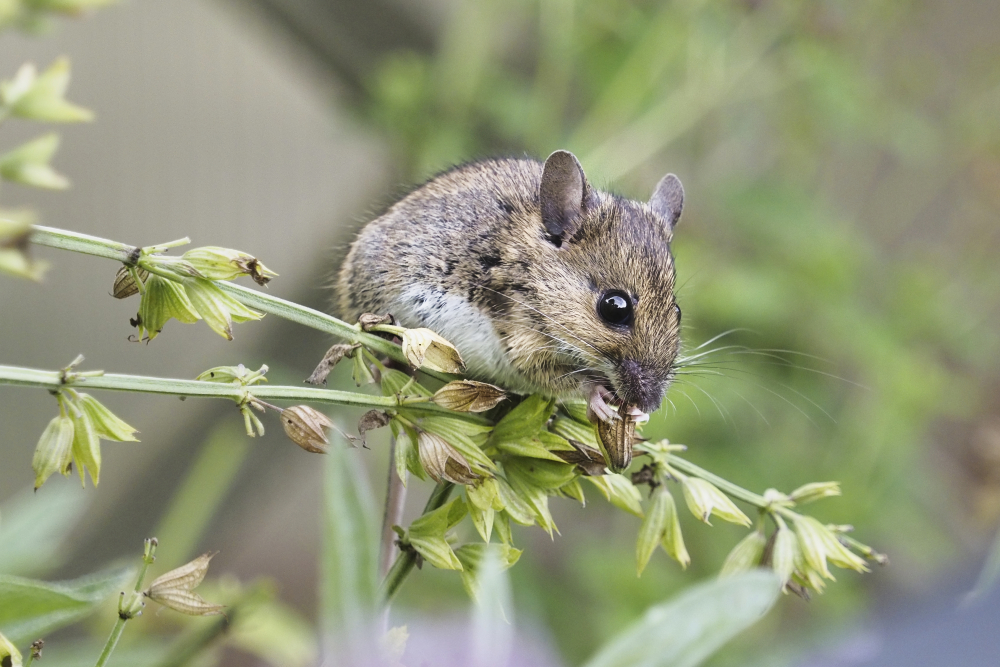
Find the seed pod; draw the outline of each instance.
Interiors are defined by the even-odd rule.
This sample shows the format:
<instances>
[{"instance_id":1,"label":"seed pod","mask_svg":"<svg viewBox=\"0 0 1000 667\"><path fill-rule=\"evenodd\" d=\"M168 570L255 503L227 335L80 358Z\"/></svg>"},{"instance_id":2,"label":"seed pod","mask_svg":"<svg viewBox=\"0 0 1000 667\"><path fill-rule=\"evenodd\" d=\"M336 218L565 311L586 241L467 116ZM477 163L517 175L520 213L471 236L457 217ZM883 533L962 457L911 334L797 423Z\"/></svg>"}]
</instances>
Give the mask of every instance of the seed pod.
<instances>
[{"instance_id":1,"label":"seed pod","mask_svg":"<svg viewBox=\"0 0 1000 667\"><path fill-rule=\"evenodd\" d=\"M140 292L139 287L134 278L129 266L123 265L116 273L113 289L112 296L117 299L124 299ZM141 281L145 282L149 275L148 272L141 268L135 267L135 271Z\"/></svg>"},{"instance_id":2,"label":"seed pod","mask_svg":"<svg viewBox=\"0 0 1000 667\"><path fill-rule=\"evenodd\" d=\"M329 443L325 430L333 427L332 421L322 413L307 405L300 405L282 410L281 419L286 435L294 442L307 451L318 453L325 453Z\"/></svg>"},{"instance_id":3,"label":"seed pod","mask_svg":"<svg viewBox=\"0 0 1000 667\"><path fill-rule=\"evenodd\" d=\"M264 286L274 277L279 275L268 269L256 258L247 253L225 248L209 246L192 249L184 253L183 258L190 262L201 275L210 280L231 280L243 275L248 275L259 285Z\"/></svg>"},{"instance_id":4,"label":"seed pod","mask_svg":"<svg viewBox=\"0 0 1000 667\"><path fill-rule=\"evenodd\" d=\"M16 646L0 632L0 664L5 666L10 665L10 667L22 667L22 656Z\"/></svg>"},{"instance_id":5,"label":"seed pod","mask_svg":"<svg viewBox=\"0 0 1000 667\"><path fill-rule=\"evenodd\" d=\"M81 410L73 418L74 434L72 448L72 455L81 479L81 484L85 487L85 471L89 470L92 481L95 487L98 485L101 462L101 454L99 436L89 415L86 411Z\"/></svg>"},{"instance_id":6,"label":"seed pod","mask_svg":"<svg viewBox=\"0 0 1000 667\"><path fill-rule=\"evenodd\" d=\"M365 435L367 431L374 430L388 425L390 421L390 416L385 411L374 409L365 413L359 421L358 428L359 433L363 445L365 445Z\"/></svg>"},{"instance_id":7,"label":"seed pod","mask_svg":"<svg viewBox=\"0 0 1000 667\"><path fill-rule=\"evenodd\" d=\"M469 484L481 478L477 473L473 472L470 465L465 457L441 437L435 434L420 430L418 434L418 454L424 470L437 482L445 480L458 484Z\"/></svg>"},{"instance_id":8,"label":"seed pod","mask_svg":"<svg viewBox=\"0 0 1000 667\"><path fill-rule=\"evenodd\" d=\"M371 313L364 313L359 316L358 322L363 331L369 332L373 326L385 324L394 324L394 317L390 314L379 315Z\"/></svg>"},{"instance_id":9,"label":"seed pod","mask_svg":"<svg viewBox=\"0 0 1000 667\"><path fill-rule=\"evenodd\" d=\"M74 426L71 417L59 415L51 420L42 434L37 444L33 457L32 466L36 475L35 486L36 491L54 472L59 472L65 475L69 474L69 467L72 461L72 447L74 435Z\"/></svg>"},{"instance_id":10,"label":"seed pod","mask_svg":"<svg viewBox=\"0 0 1000 667\"><path fill-rule=\"evenodd\" d=\"M798 504L804 504L827 497L840 496L841 492L839 482L817 482L806 484L798 488L789 495L790 499Z\"/></svg>"},{"instance_id":11,"label":"seed pod","mask_svg":"<svg viewBox=\"0 0 1000 667\"><path fill-rule=\"evenodd\" d=\"M721 567L720 576L724 577L749 570L759 565L767 540L762 531L754 530L740 541L732 550Z\"/></svg>"},{"instance_id":12,"label":"seed pod","mask_svg":"<svg viewBox=\"0 0 1000 667\"><path fill-rule=\"evenodd\" d=\"M162 605L188 615L197 616L220 615L225 606L207 602L192 590L205 578L209 563L216 553L206 553L192 561L157 578L144 593L146 597Z\"/></svg>"},{"instance_id":13,"label":"seed pod","mask_svg":"<svg viewBox=\"0 0 1000 667\"><path fill-rule=\"evenodd\" d=\"M329 349L313 372L305 382L309 384L316 385L326 384L327 378L332 370L344 357L353 352L360 347L360 344L335 344Z\"/></svg>"},{"instance_id":14,"label":"seed pod","mask_svg":"<svg viewBox=\"0 0 1000 667\"><path fill-rule=\"evenodd\" d=\"M682 480L685 499L690 510L697 518L707 523L713 514L729 522L747 526L751 525L750 519L723 493L711 483L701 479L689 476Z\"/></svg>"},{"instance_id":15,"label":"seed pod","mask_svg":"<svg viewBox=\"0 0 1000 667\"><path fill-rule=\"evenodd\" d=\"M402 342L402 350L409 363L415 368L423 368L446 373L462 373L465 369L465 365L457 349L448 341L429 328L405 329L401 334Z\"/></svg>"},{"instance_id":16,"label":"seed pod","mask_svg":"<svg viewBox=\"0 0 1000 667\"><path fill-rule=\"evenodd\" d=\"M449 382L435 393L432 400L435 404L448 409L463 412L484 412L494 407L506 398L506 394L501 389L490 384L469 380Z\"/></svg>"},{"instance_id":17,"label":"seed pod","mask_svg":"<svg viewBox=\"0 0 1000 667\"><path fill-rule=\"evenodd\" d=\"M598 421L597 428L601 444L610 469L614 472L622 472L630 465L632 458L635 429L636 423L626 414L620 418L609 421Z\"/></svg>"},{"instance_id":18,"label":"seed pod","mask_svg":"<svg viewBox=\"0 0 1000 667\"><path fill-rule=\"evenodd\" d=\"M138 442L138 440L134 435L138 431L116 416L106 407L91 395L80 392L77 396L76 405L88 415L99 437L106 440L123 442L127 441Z\"/></svg>"},{"instance_id":19,"label":"seed pod","mask_svg":"<svg viewBox=\"0 0 1000 667\"><path fill-rule=\"evenodd\" d=\"M783 586L787 585L796 569L800 568L802 557L796 535L793 531L787 528L779 528L774 537L774 543L771 560L773 569L781 580Z\"/></svg>"}]
</instances>

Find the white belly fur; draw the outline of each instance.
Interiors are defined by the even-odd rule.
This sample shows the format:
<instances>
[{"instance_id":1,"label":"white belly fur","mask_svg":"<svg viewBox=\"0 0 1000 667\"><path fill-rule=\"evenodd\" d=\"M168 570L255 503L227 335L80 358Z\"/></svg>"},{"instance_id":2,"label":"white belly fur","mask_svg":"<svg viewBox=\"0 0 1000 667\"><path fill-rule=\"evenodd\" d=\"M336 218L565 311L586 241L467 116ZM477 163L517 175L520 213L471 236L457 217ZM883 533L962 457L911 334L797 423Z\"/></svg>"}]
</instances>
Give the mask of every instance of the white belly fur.
<instances>
[{"instance_id":1,"label":"white belly fur","mask_svg":"<svg viewBox=\"0 0 1000 667\"><path fill-rule=\"evenodd\" d=\"M519 393L530 393L535 390L521 374L511 365L504 352L504 348L489 318L477 307L461 296L445 293L436 287L415 283L403 289L398 302L390 310L398 319L402 326L430 328L456 346L465 361L471 377L498 383L509 389Z\"/></svg>"}]
</instances>

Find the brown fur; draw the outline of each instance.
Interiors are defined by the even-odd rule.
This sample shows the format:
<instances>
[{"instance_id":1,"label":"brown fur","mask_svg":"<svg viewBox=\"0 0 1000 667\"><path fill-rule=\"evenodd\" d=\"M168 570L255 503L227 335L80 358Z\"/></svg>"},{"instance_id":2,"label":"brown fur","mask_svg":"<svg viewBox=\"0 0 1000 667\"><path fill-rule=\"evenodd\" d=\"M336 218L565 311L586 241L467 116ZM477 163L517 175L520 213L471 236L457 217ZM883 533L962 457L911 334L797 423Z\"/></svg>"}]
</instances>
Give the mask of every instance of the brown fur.
<instances>
[{"instance_id":1,"label":"brown fur","mask_svg":"<svg viewBox=\"0 0 1000 667\"><path fill-rule=\"evenodd\" d=\"M455 342L474 376L519 391L561 396L586 394L596 383L612 387L622 403L655 411L671 378L679 344L679 313L674 300L674 266L670 250L673 223L679 217L683 193L675 177L665 177L648 205L591 189L572 154L557 151L546 163L522 159L491 159L464 165L442 174L403 198L361 231L341 270L339 282L340 316L354 322L362 312L393 313L407 327L428 326ZM597 302L605 290L622 289L634 298L634 319L630 327L609 326L598 316ZM501 351L499 358L484 348L490 326Z\"/></svg>"}]
</instances>

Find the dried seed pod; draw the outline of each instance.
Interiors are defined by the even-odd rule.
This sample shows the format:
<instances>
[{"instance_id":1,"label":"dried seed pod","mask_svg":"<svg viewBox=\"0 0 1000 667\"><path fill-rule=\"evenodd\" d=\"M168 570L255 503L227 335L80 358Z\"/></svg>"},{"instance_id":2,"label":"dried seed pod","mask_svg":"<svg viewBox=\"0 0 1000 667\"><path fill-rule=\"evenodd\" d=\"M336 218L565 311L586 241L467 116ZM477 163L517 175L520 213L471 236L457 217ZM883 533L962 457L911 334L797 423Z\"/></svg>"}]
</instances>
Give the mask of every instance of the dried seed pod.
<instances>
[{"instance_id":1,"label":"dried seed pod","mask_svg":"<svg viewBox=\"0 0 1000 667\"><path fill-rule=\"evenodd\" d=\"M608 466L603 454L599 450L572 439L567 440L574 447L574 451L560 450L552 452L568 463L575 464L580 472L586 476L597 476L604 475Z\"/></svg>"},{"instance_id":2,"label":"dried seed pod","mask_svg":"<svg viewBox=\"0 0 1000 667\"><path fill-rule=\"evenodd\" d=\"M385 411L374 409L365 413L359 421L358 429L362 444L365 445L365 435L367 431L374 430L388 425L390 421L390 416Z\"/></svg>"},{"instance_id":3,"label":"dried seed pod","mask_svg":"<svg viewBox=\"0 0 1000 667\"><path fill-rule=\"evenodd\" d=\"M318 453L325 453L329 443L325 430L333 427L332 421L322 413L307 405L300 405L282 410L281 419L286 435L294 442L307 451Z\"/></svg>"},{"instance_id":4,"label":"dried seed pod","mask_svg":"<svg viewBox=\"0 0 1000 667\"><path fill-rule=\"evenodd\" d=\"M207 602L192 590L205 578L211 560L217 552L204 554L194 560L157 578L144 593L146 597L162 605L188 615L199 616L220 615L224 606Z\"/></svg>"},{"instance_id":5,"label":"dried seed pod","mask_svg":"<svg viewBox=\"0 0 1000 667\"><path fill-rule=\"evenodd\" d=\"M395 320L391 314L378 315L371 313L364 313L359 316L358 322L364 332L370 331L372 327L384 324L394 324Z\"/></svg>"},{"instance_id":6,"label":"dried seed pod","mask_svg":"<svg viewBox=\"0 0 1000 667\"><path fill-rule=\"evenodd\" d=\"M630 415L626 414L620 418L609 421L598 421L597 428L599 437L610 468L614 472L623 472L630 464L632 459L633 445L635 438L636 422L632 420Z\"/></svg>"},{"instance_id":7,"label":"dried seed pod","mask_svg":"<svg viewBox=\"0 0 1000 667\"><path fill-rule=\"evenodd\" d=\"M448 341L430 329L425 328L405 329L401 334L402 342L402 351L409 363L415 368L423 368L446 373L462 373L465 369L465 365L457 349Z\"/></svg>"},{"instance_id":8,"label":"dried seed pod","mask_svg":"<svg viewBox=\"0 0 1000 667\"><path fill-rule=\"evenodd\" d=\"M115 278L112 295L117 299L123 299L139 293L139 286L133 277L133 273L128 266L124 265L117 271ZM135 267L135 271L141 281L144 283L149 276L148 272L141 268Z\"/></svg>"},{"instance_id":9,"label":"dried seed pod","mask_svg":"<svg viewBox=\"0 0 1000 667\"><path fill-rule=\"evenodd\" d=\"M418 434L418 453L420 461L426 472L437 482L445 480L458 484L469 484L481 478L481 475L474 472L465 457L441 437L435 434L420 430Z\"/></svg>"},{"instance_id":10,"label":"dried seed pod","mask_svg":"<svg viewBox=\"0 0 1000 667\"><path fill-rule=\"evenodd\" d=\"M336 365L346 356L352 353L362 345L359 344L334 344L326 353L311 375L304 382L314 385L325 385L329 374Z\"/></svg>"},{"instance_id":11,"label":"dried seed pod","mask_svg":"<svg viewBox=\"0 0 1000 667\"><path fill-rule=\"evenodd\" d=\"M491 409L506 398L506 394L499 388L490 384L469 380L462 380L448 383L439 389L433 396L433 402L441 407L462 412L483 412Z\"/></svg>"}]
</instances>

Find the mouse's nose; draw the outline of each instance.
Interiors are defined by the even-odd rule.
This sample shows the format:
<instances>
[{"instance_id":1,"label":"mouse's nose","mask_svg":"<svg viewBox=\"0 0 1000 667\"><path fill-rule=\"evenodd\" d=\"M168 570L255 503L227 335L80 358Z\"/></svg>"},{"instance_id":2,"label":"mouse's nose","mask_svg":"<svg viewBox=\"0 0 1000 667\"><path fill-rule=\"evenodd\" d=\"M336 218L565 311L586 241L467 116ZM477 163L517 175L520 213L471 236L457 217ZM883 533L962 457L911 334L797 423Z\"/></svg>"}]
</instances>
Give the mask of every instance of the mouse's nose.
<instances>
[{"instance_id":1,"label":"mouse's nose","mask_svg":"<svg viewBox=\"0 0 1000 667\"><path fill-rule=\"evenodd\" d=\"M663 374L653 371L636 360L626 359L619 363L617 394L624 404L637 407L644 412L651 413L659 409L668 385L668 379Z\"/></svg>"}]
</instances>

